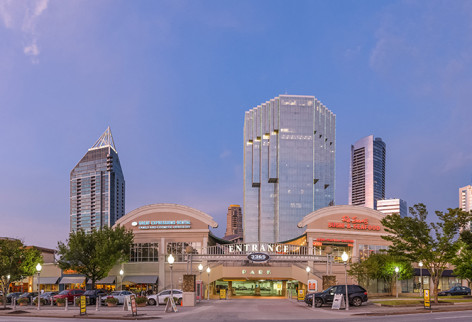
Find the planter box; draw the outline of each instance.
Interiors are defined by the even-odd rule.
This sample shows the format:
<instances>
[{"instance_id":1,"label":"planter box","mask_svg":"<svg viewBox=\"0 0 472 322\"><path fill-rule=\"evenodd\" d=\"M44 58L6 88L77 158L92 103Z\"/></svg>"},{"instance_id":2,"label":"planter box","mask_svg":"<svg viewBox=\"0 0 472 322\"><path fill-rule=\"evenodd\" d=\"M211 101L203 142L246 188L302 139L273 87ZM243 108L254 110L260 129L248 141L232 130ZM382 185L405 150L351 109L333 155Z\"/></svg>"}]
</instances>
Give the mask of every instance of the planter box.
<instances>
[{"instance_id":1,"label":"planter box","mask_svg":"<svg viewBox=\"0 0 472 322\"><path fill-rule=\"evenodd\" d=\"M107 306L109 307L113 307L118 305L115 303L111 303L107 302Z\"/></svg>"},{"instance_id":2,"label":"planter box","mask_svg":"<svg viewBox=\"0 0 472 322\"><path fill-rule=\"evenodd\" d=\"M58 307L64 307L65 305L65 303L56 303Z\"/></svg>"},{"instance_id":3,"label":"planter box","mask_svg":"<svg viewBox=\"0 0 472 322\"><path fill-rule=\"evenodd\" d=\"M147 306L147 303L145 302L144 303L140 303L136 305L139 307L143 307Z\"/></svg>"}]
</instances>

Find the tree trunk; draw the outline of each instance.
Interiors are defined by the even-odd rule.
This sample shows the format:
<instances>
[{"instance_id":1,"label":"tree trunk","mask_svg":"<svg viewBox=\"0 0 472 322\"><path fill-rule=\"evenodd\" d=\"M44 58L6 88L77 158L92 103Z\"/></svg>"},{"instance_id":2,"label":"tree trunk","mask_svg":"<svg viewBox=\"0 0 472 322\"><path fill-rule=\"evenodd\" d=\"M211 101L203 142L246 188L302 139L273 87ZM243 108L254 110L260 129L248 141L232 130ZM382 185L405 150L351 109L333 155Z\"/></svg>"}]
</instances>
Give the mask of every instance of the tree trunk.
<instances>
[{"instance_id":1,"label":"tree trunk","mask_svg":"<svg viewBox=\"0 0 472 322\"><path fill-rule=\"evenodd\" d=\"M433 280L434 298L434 303L437 304L438 304L438 291L439 281L440 277L437 275L433 275L435 276L431 276Z\"/></svg>"}]
</instances>

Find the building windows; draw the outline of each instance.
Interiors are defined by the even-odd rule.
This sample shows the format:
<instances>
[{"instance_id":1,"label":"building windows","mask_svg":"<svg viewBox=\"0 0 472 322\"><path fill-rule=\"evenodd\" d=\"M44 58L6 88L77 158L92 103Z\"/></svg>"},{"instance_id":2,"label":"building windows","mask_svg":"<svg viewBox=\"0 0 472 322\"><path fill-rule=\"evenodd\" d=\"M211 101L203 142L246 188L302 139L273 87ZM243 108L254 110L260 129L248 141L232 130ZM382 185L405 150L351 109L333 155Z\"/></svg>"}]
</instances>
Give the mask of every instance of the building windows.
<instances>
[{"instance_id":1,"label":"building windows","mask_svg":"<svg viewBox=\"0 0 472 322\"><path fill-rule=\"evenodd\" d=\"M175 259L175 262L185 262L187 253L186 250L187 246L191 246L193 249L192 254L200 254L202 246L201 242L171 242L167 243L167 255L172 254Z\"/></svg>"},{"instance_id":2,"label":"building windows","mask_svg":"<svg viewBox=\"0 0 472 322\"><path fill-rule=\"evenodd\" d=\"M132 246L130 253L130 262L158 262L158 243L137 243Z\"/></svg>"}]
</instances>

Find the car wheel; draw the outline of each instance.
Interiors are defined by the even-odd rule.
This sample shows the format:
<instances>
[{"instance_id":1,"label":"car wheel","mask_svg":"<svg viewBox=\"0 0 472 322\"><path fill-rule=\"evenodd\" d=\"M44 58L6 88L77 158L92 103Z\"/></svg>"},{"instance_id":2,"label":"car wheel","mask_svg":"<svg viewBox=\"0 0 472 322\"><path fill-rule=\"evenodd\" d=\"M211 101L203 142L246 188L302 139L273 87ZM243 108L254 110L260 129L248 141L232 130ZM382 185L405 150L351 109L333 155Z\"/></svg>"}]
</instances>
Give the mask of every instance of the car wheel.
<instances>
[{"instance_id":1,"label":"car wheel","mask_svg":"<svg viewBox=\"0 0 472 322\"><path fill-rule=\"evenodd\" d=\"M149 305L156 305L156 300L152 299L149 299L148 302Z\"/></svg>"},{"instance_id":2,"label":"car wheel","mask_svg":"<svg viewBox=\"0 0 472 322\"><path fill-rule=\"evenodd\" d=\"M178 300L177 298L176 305L180 305L181 303L181 298L179 298Z\"/></svg>"},{"instance_id":3,"label":"car wheel","mask_svg":"<svg viewBox=\"0 0 472 322\"><path fill-rule=\"evenodd\" d=\"M323 303L322 299L318 298L315 298L315 307L321 307Z\"/></svg>"},{"instance_id":4,"label":"car wheel","mask_svg":"<svg viewBox=\"0 0 472 322\"><path fill-rule=\"evenodd\" d=\"M362 305L362 299L359 297L354 297L352 300L352 305L356 307L358 307Z\"/></svg>"}]
</instances>

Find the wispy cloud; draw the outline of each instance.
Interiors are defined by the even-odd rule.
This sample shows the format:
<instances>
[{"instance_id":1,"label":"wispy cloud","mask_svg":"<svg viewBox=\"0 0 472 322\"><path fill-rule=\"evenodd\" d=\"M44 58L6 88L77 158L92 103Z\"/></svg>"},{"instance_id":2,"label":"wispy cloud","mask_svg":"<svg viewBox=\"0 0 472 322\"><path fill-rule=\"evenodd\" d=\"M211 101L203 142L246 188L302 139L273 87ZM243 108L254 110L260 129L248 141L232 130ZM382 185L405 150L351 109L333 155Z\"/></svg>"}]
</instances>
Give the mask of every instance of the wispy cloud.
<instances>
[{"instance_id":1,"label":"wispy cloud","mask_svg":"<svg viewBox=\"0 0 472 322\"><path fill-rule=\"evenodd\" d=\"M8 30L9 29L21 32L23 47L23 51L25 55L30 56L33 63L37 63L39 62L38 58L40 51L38 44L39 33L38 30L38 25L40 17L48 9L49 0L34 0L24 1L2 0L0 2L0 19Z\"/></svg>"},{"instance_id":2,"label":"wispy cloud","mask_svg":"<svg viewBox=\"0 0 472 322\"><path fill-rule=\"evenodd\" d=\"M224 159L230 156L232 155L230 154L232 154L230 150L226 149L227 150L222 151L219 156L221 158L219 159Z\"/></svg>"}]
</instances>

